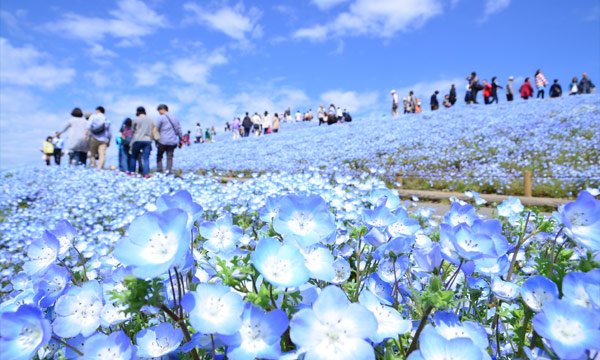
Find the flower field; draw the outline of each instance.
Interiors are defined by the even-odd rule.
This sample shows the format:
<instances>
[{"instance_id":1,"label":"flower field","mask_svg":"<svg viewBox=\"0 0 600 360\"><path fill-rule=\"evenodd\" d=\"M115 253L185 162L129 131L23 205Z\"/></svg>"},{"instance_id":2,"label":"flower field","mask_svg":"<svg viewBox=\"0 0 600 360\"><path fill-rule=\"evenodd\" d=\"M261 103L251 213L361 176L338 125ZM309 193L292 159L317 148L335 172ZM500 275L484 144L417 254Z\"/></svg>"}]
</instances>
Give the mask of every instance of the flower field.
<instances>
[{"instance_id":1,"label":"flower field","mask_svg":"<svg viewBox=\"0 0 600 360\"><path fill-rule=\"evenodd\" d=\"M189 147L176 153L176 165L188 169L180 177L156 175L146 180L114 172L70 167L6 171L0 174L0 348L3 359L145 359L149 358L218 359L595 359L600 355L600 208L598 197L600 98L594 95L489 108L461 109L396 119L362 120L318 130L314 124L284 124L281 134L233 142L222 137L214 144ZM415 175L414 186L480 190L493 189L509 192L527 166L534 171L537 187L548 194L572 195L575 199L550 215L526 208L514 197L497 205L493 217L482 216L476 194L471 204L455 200L442 218L399 198L393 184L398 173ZM224 174L248 177L247 181L220 181Z\"/></svg>"}]
</instances>

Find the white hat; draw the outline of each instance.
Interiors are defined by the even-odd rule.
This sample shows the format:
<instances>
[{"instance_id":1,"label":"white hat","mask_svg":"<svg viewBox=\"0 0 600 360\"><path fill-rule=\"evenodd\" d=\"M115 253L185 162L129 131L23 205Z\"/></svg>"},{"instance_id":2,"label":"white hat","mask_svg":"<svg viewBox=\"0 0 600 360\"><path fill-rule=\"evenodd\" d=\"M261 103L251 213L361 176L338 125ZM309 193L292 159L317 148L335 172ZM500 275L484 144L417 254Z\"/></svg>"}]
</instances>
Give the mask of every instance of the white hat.
<instances>
[{"instance_id":1,"label":"white hat","mask_svg":"<svg viewBox=\"0 0 600 360\"><path fill-rule=\"evenodd\" d=\"M509 79L510 80L514 80L514 77L513 76L509 76L508 80Z\"/></svg>"},{"instance_id":2,"label":"white hat","mask_svg":"<svg viewBox=\"0 0 600 360\"><path fill-rule=\"evenodd\" d=\"M390 94L392 94L396 93L396 90L394 89L390 91Z\"/></svg>"}]
</instances>

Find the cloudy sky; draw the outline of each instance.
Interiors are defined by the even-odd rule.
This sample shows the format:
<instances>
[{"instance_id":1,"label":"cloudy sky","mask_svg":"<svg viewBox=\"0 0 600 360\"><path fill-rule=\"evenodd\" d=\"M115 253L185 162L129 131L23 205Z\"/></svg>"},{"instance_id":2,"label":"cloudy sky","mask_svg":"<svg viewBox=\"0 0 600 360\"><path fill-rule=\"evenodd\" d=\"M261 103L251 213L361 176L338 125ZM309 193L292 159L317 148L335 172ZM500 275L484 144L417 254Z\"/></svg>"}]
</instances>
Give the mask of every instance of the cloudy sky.
<instances>
[{"instance_id":1,"label":"cloudy sky","mask_svg":"<svg viewBox=\"0 0 600 360\"><path fill-rule=\"evenodd\" d=\"M220 124L245 111L280 112L289 106L293 111L319 107L319 103L333 102L349 109L357 116L379 117L389 111L389 91L393 88L403 92L413 89L425 100L436 87L443 93L455 81L462 93L465 75L476 69L484 79L496 75L503 83L510 74L522 79L541 67L549 79L558 78L565 85L572 76L587 71L593 80L600 83L600 3L596 0L561 1L555 0L387 0L227 1L124 0L110 1L28 1L4 0L0 7L0 169L42 163L39 150L44 137L65 125L74 106L90 111L98 105L104 105L111 123L119 124L141 104L153 112L159 103L166 103L189 130L198 120L204 125Z\"/></svg>"}]
</instances>

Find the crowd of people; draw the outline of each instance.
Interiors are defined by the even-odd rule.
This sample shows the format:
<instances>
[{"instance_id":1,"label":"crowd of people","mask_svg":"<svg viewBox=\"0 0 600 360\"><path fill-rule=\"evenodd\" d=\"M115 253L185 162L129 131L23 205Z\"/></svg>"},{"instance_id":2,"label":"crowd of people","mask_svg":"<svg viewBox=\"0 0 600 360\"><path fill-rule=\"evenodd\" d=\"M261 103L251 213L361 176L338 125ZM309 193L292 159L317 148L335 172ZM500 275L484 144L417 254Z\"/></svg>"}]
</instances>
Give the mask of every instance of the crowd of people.
<instances>
[{"instance_id":1,"label":"crowd of people","mask_svg":"<svg viewBox=\"0 0 600 360\"><path fill-rule=\"evenodd\" d=\"M484 103L487 105L499 102L498 97L498 93L499 89L505 91L507 102L513 101L515 96L514 77L510 76L504 88L498 84L496 75L492 77L489 82L485 78L480 82L476 72L472 72L466 79L467 82L464 100L466 104L479 104L478 99L478 93L482 90ZM569 87L569 95L584 94L588 94L595 91L595 86L586 73L584 73L579 81L577 77L573 77ZM414 92L410 90L409 95L403 98L403 103L404 113L417 113L421 112L421 100L415 96ZM535 73L533 80L535 85L537 98L544 98L546 88L549 84L540 68ZM518 94L522 99L527 100L534 96L534 89L530 77L526 77L520 87ZM457 92L455 84L452 84L448 94L444 95L442 106L449 108L455 105L457 101ZM550 85L548 95L552 98L557 98L563 96L563 91L558 79L554 79L552 85ZM391 112L393 117L397 116L399 112L399 98L396 90L392 90L390 94L392 98L392 108ZM433 112L440 108L439 98L438 100L439 91L437 90L430 96L430 107Z\"/></svg>"}]
</instances>

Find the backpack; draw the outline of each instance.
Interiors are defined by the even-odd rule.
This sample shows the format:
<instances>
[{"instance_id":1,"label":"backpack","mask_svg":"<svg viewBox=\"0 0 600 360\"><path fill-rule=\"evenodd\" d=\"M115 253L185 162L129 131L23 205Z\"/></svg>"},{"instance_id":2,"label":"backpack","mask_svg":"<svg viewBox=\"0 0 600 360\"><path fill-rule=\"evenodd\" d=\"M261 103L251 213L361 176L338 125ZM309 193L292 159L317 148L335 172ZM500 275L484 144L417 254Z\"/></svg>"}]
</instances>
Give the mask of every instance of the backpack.
<instances>
[{"instance_id":1,"label":"backpack","mask_svg":"<svg viewBox=\"0 0 600 360\"><path fill-rule=\"evenodd\" d=\"M106 125L104 120L100 125L96 124L92 124L90 131L93 135L101 135L105 132L106 128Z\"/></svg>"}]
</instances>

